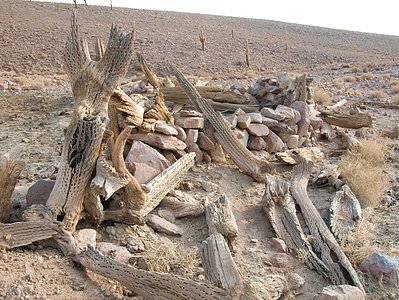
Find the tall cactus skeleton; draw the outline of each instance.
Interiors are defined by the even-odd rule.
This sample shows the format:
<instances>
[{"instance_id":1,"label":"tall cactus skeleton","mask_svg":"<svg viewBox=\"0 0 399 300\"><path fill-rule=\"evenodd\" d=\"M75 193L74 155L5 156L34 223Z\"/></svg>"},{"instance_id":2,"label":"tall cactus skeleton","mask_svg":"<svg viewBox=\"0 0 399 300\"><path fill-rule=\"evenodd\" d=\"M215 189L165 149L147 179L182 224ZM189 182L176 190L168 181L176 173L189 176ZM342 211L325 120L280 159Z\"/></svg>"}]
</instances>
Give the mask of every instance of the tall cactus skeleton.
<instances>
[{"instance_id":1,"label":"tall cactus skeleton","mask_svg":"<svg viewBox=\"0 0 399 300\"><path fill-rule=\"evenodd\" d=\"M123 32L117 27L112 24L108 45L101 60L95 61L91 59L87 43L80 35L75 13L71 21L71 34L66 43L64 54L66 68L72 87L74 102L74 109L71 121L66 132L64 146L62 151L59 171L54 188L47 202L47 206L57 215L64 214L63 223L68 230L73 231L79 219L83 206L84 194L92 175L100 149L103 137L108 121L108 104L113 91L118 86L120 79L126 74L132 55L132 46L133 34Z\"/></svg>"}]
</instances>

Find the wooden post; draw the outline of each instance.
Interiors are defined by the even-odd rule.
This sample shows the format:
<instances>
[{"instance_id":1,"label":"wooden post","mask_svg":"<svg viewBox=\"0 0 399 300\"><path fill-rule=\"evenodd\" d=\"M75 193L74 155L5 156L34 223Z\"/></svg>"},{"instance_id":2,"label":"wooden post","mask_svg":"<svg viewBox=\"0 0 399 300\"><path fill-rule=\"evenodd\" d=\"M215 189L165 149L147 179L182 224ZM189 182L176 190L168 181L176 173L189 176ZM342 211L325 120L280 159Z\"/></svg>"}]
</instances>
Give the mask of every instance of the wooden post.
<instances>
[{"instance_id":1,"label":"wooden post","mask_svg":"<svg viewBox=\"0 0 399 300\"><path fill-rule=\"evenodd\" d=\"M65 215L63 222L68 231L74 231L82 210L85 190L90 181L100 149L103 137L108 121L108 102L114 90L118 85L121 78L125 75L132 56L132 33L124 33L117 26L112 25L110 37L107 48L101 60L97 62L92 61L88 49L87 42L81 38L74 13L71 23L71 35L67 41L64 54L65 63L72 87L75 104L72 118L66 132L64 146L62 151L59 171L54 188L47 202L47 206L57 215Z\"/></svg>"},{"instance_id":2,"label":"wooden post","mask_svg":"<svg viewBox=\"0 0 399 300\"><path fill-rule=\"evenodd\" d=\"M1 156L0 159L0 223L4 223L8 222L12 207L11 197L13 192L19 176L25 164L21 161L19 161L9 156L12 156L8 153Z\"/></svg>"}]
</instances>

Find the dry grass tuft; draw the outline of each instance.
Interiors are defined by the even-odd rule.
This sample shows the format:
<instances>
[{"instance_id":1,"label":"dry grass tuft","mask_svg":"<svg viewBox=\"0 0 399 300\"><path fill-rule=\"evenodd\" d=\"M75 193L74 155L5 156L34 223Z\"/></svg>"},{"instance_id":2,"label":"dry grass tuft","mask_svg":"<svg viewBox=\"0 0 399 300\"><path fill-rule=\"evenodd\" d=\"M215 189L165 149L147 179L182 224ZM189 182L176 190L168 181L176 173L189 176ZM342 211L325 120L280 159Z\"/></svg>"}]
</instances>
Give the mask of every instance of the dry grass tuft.
<instances>
[{"instance_id":1,"label":"dry grass tuft","mask_svg":"<svg viewBox=\"0 0 399 300\"><path fill-rule=\"evenodd\" d=\"M364 80L369 80L373 79L373 74L369 73L365 73L361 75L361 78Z\"/></svg>"},{"instance_id":2,"label":"dry grass tuft","mask_svg":"<svg viewBox=\"0 0 399 300\"><path fill-rule=\"evenodd\" d=\"M390 85L388 86L392 86L399 85L399 79L397 78L395 79L391 79L388 84Z\"/></svg>"},{"instance_id":3,"label":"dry grass tuft","mask_svg":"<svg viewBox=\"0 0 399 300\"><path fill-rule=\"evenodd\" d=\"M315 89L313 95L313 100L317 103L323 105L328 105L332 103L332 99L329 92L326 91L321 89Z\"/></svg>"},{"instance_id":4,"label":"dry grass tuft","mask_svg":"<svg viewBox=\"0 0 399 300\"><path fill-rule=\"evenodd\" d=\"M397 85L393 85L391 88L394 93L399 94L399 84Z\"/></svg>"},{"instance_id":5,"label":"dry grass tuft","mask_svg":"<svg viewBox=\"0 0 399 300\"><path fill-rule=\"evenodd\" d=\"M351 71L354 73L357 73L361 71L361 70L360 66L355 66L357 65L351 67Z\"/></svg>"},{"instance_id":6,"label":"dry grass tuft","mask_svg":"<svg viewBox=\"0 0 399 300\"><path fill-rule=\"evenodd\" d=\"M384 190L389 183L388 176L384 173L385 165L385 161L389 151L388 143L384 141L378 141L374 139L366 139L359 144L352 147L351 151L342 158L339 167L341 174L347 181L352 190L357 197L362 207L374 207L378 206L380 198L384 195Z\"/></svg>"},{"instance_id":7,"label":"dry grass tuft","mask_svg":"<svg viewBox=\"0 0 399 300\"><path fill-rule=\"evenodd\" d=\"M341 248L348 257L352 264L357 267L367 258L376 252L384 253L391 256L395 256L398 254L398 250L391 245L379 242L377 236L377 225L380 223L374 215L373 211L364 210L363 218L357 223L355 227L344 236L341 242Z\"/></svg>"},{"instance_id":8,"label":"dry grass tuft","mask_svg":"<svg viewBox=\"0 0 399 300\"><path fill-rule=\"evenodd\" d=\"M180 275L189 277L193 277L198 269L200 262L197 249L196 248L192 248L188 250L183 248L183 246L174 243L165 237L164 239L160 239L153 243L147 253L146 258L150 270L159 272L168 273L174 273Z\"/></svg>"},{"instance_id":9,"label":"dry grass tuft","mask_svg":"<svg viewBox=\"0 0 399 300\"><path fill-rule=\"evenodd\" d=\"M369 95L371 95L369 96L375 99L383 99L387 97L387 94L384 92L380 90L374 90L376 91L371 91Z\"/></svg>"},{"instance_id":10,"label":"dry grass tuft","mask_svg":"<svg viewBox=\"0 0 399 300\"><path fill-rule=\"evenodd\" d=\"M392 97L391 102L391 103L395 105L399 105L399 95L397 96Z\"/></svg>"},{"instance_id":11,"label":"dry grass tuft","mask_svg":"<svg viewBox=\"0 0 399 300\"><path fill-rule=\"evenodd\" d=\"M342 79L346 82L356 82L358 79L356 77L352 76L347 76Z\"/></svg>"}]
</instances>

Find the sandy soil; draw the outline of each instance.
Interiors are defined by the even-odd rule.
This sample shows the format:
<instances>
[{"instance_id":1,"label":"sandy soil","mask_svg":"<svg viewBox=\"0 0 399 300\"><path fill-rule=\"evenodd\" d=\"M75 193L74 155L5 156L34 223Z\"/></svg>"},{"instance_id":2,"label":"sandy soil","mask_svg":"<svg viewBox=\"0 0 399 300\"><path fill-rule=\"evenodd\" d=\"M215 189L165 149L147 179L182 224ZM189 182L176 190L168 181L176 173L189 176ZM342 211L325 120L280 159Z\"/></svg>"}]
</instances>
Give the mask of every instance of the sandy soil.
<instances>
[{"instance_id":1,"label":"sandy soil","mask_svg":"<svg viewBox=\"0 0 399 300\"><path fill-rule=\"evenodd\" d=\"M244 85L254 83L257 78L282 71L298 73L306 72L315 79L313 85L329 91L336 102L345 98L352 103L371 101L366 110L373 116L375 132L397 127L398 110L371 105L382 101L390 104L396 96L388 84L391 79L399 78L398 49L399 37L360 33L258 20L114 8L78 6L77 13L82 32L92 46L97 36L106 40L112 21L127 30L135 29L135 50L144 54L157 74L168 75L167 64L174 63L187 74L206 78L213 84L230 85L238 81ZM0 57L0 152L15 151L27 163L13 197L15 205L23 201L28 187L39 179L52 177L56 172L63 140L63 131L69 122L73 99L63 68L62 49L69 31L69 22L73 6L69 5L7 0L0 0L0 34L1 38ZM308 269L294 257L278 251L270 242L274 234L260 205L264 187L242 173L232 164L224 165L196 165L186 178L194 183L193 194L215 198L225 191L231 201L240 231L234 258L244 276L260 282L268 274L297 272L307 282L298 292L297 299L309 299L329 283L318 274ZM83 270L55 249L38 245L10 251L0 250L0 299L134 299L133 295L118 283ZM378 225L375 230L376 242L388 244L399 250L396 225L399 220L399 206L377 208L372 212ZM206 225L204 217L177 220L177 224L183 227L185 234L183 238L171 238L172 242L181 245L185 252L194 247L206 237ZM397 140L389 140L392 150L386 171L390 178L388 190L399 191L399 146ZM364 278L369 299L399 299L399 290L387 285L380 286L371 280ZM333 194L330 189L311 189L309 195L319 208L327 208ZM354 82L347 82L342 79L348 76L359 76L350 67L368 65L367 72L373 75L369 80L359 78ZM116 240L112 235L114 224L104 224L99 230L99 240ZM381 90L388 94L384 100L374 100L369 96L372 90ZM244 46L249 40L251 67L245 67ZM201 51L198 34L201 29L207 37L206 51ZM319 146L327 153L334 145L320 142ZM202 275L200 266L195 266L198 270L188 275L196 279ZM137 62L133 61L128 76L135 74ZM280 171L289 176L290 167L281 167ZM336 162L338 158L330 157L330 162ZM203 181L211 183L204 188ZM81 227L91 227L84 222Z\"/></svg>"}]
</instances>

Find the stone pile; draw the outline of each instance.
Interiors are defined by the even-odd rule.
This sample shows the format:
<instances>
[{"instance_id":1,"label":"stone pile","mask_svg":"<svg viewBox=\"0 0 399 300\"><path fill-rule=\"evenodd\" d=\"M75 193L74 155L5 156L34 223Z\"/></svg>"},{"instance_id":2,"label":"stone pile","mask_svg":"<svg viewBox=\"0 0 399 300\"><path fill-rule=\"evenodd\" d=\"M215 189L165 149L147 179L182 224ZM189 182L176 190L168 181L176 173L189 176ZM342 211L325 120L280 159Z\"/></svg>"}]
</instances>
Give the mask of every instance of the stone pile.
<instances>
[{"instance_id":1,"label":"stone pile","mask_svg":"<svg viewBox=\"0 0 399 300\"><path fill-rule=\"evenodd\" d=\"M310 145L314 132L319 129L323 122L317 115L318 113L313 102L309 85L311 81L304 76L293 78L282 72L275 78L261 78L257 80L253 87L245 88L236 84L232 88L235 92L251 96L260 106L260 111L247 113L239 108L233 113L222 113L225 120L242 144L257 156L266 157L271 154L282 151ZM183 110L174 115L174 125L158 119L153 127L153 132L139 132L131 134L132 147L126 158L127 167L137 178L140 183L146 183L153 178L186 153L191 152L196 152L196 162L226 162L225 155L222 148L213 135L213 128L209 125L200 112L193 110ZM304 90L306 86L306 92L302 94Z\"/></svg>"}]
</instances>

